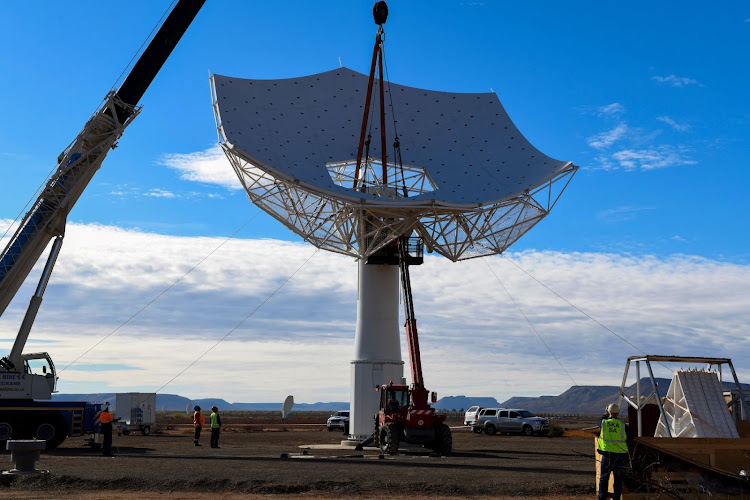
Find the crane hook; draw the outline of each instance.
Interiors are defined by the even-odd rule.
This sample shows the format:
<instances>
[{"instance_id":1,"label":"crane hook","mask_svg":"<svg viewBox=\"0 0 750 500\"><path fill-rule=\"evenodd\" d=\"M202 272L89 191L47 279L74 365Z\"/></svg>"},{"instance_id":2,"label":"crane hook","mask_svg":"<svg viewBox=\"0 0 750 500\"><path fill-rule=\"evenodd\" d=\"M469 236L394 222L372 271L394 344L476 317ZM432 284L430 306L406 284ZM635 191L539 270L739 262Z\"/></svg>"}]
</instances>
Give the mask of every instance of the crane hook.
<instances>
[{"instance_id":1,"label":"crane hook","mask_svg":"<svg viewBox=\"0 0 750 500\"><path fill-rule=\"evenodd\" d=\"M373 7L373 14L374 20L376 25L382 26L386 21L388 14L388 8L386 2L381 0L376 2Z\"/></svg>"}]
</instances>

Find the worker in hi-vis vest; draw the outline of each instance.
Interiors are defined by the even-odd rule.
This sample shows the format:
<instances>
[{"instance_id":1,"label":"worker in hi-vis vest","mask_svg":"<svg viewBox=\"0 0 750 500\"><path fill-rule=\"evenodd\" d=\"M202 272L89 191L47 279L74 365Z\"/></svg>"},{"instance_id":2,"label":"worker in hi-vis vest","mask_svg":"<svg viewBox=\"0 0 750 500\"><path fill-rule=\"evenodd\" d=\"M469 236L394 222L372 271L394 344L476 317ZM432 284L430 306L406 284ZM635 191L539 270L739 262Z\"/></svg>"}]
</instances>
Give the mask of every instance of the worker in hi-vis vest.
<instances>
[{"instance_id":1,"label":"worker in hi-vis vest","mask_svg":"<svg viewBox=\"0 0 750 500\"><path fill-rule=\"evenodd\" d=\"M210 415L211 433L210 444L212 448L219 448L218 444L220 433L221 425L221 419L217 407L213 405L212 409L212 413Z\"/></svg>"},{"instance_id":2,"label":"worker in hi-vis vest","mask_svg":"<svg viewBox=\"0 0 750 500\"><path fill-rule=\"evenodd\" d=\"M600 436L597 443L597 451L601 457L600 464L600 478L598 490L598 499L603 500L607 497L610 473L614 475L613 494L613 500L621 500L623 476L628 463L628 454L626 425L619 418L620 408L614 403L607 406L607 419L602 418Z\"/></svg>"},{"instance_id":3,"label":"worker in hi-vis vest","mask_svg":"<svg viewBox=\"0 0 750 500\"><path fill-rule=\"evenodd\" d=\"M107 404L100 414L100 420L101 432L103 437L102 450L102 454L105 456L113 456L111 451L112 445L112 441L113 423L115 420L113 416L109 411L108 402Z\"/></svg>"},{"instance_id":4,"label":"worker in hi-vis vest","mask_svg":"<svg viewBox=\"0 0 750 500\"><path fill-rule=\"evenodd\" d=\"M199 440L202 428L205 424L205 419L201 412L201 407L196 405L194 408L194 426L195 430L194 437L194 446L200 446Z\"/></svg>"}]
</instances>

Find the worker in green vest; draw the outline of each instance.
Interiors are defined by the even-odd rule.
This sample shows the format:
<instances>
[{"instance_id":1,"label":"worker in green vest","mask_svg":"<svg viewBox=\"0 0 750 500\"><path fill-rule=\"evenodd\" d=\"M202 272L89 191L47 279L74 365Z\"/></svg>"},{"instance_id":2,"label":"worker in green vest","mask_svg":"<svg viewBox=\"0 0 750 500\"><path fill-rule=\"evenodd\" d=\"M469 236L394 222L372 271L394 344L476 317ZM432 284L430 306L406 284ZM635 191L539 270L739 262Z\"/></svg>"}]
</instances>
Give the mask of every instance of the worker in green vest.
<instances>
[{"instance_id":1,"label":"worker in green vest","mask_svg":"<svg viewBox=\"0 0 750 500\"><path fill-rule=\"evenodd\" d=\"M210 444L211 448L219 448L218 444L221 426L221 421L217 406L213 406L211 415L210 413L211 433Z\"/></svg>"},{"instance_id":2,"label":"worker in green vest","mask_svg":"<svg viewBox=\"0 0 750 500\"><path fill-rule=\"evenodd\" d=\"M600 464L600 478L598 492L598 500L604 500L607 496L610 473L614 476L612 499L617 500L621 499L623 476L628 463L628 454L626 425L619 418L620 409L617 404L612 403L607 408L607 419L602 419L600 435L597 444L597 451L601 457Z\"/></svg>"}]
</instances>

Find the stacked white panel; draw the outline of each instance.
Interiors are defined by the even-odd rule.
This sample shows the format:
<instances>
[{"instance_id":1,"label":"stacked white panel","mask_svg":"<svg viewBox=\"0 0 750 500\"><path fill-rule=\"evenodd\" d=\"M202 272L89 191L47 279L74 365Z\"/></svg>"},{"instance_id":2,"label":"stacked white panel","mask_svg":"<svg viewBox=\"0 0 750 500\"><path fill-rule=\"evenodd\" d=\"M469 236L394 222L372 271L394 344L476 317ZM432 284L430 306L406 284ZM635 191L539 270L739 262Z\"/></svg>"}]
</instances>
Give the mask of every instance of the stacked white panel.
<instances>
[{"instance_id":1,"label":"stacked white panel","mask_svg":"<svg viewBox=\"0 0 750 500\"><path fill-rule=\"evenodd\" d=\"M675 373L663 405L667 419L661 417L657 426L656 437L668 437L667 424L671 433L672 437L689 438L693 437L706 438L738 438L739 436L723 395L723 389L717 373L701 370L680 370Z\"/></svg>"}]
</instances>

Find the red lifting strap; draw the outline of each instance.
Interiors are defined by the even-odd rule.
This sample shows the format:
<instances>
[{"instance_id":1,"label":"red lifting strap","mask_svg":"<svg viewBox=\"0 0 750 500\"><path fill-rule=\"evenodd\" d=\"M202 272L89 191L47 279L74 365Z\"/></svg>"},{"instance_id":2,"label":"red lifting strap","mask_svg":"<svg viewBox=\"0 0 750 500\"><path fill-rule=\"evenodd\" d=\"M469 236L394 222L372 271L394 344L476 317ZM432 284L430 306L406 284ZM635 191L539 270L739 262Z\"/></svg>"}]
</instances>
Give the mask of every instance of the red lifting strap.
<instances>
[{"instance_id":1,"label":"red lifting strap","mask_svg":"<svg viewBox=\"0 0 750 500\"><path fill-rule=\"evenodd\" d=\"M366 135L372 97L372 93L375 77L376 66L379 73L379 92L380 114L382 169L383 167L383 184L387 185L387 155L385 121L385 112L384 89L382 48L383 39L382 38L383 31L381 25L376 35L370 72L369 77L363 116L360 139L358 149L356 166L353 185L354 190L359 188L360 173L362 162L363 151L365 144Z\"/></svg>"}]
</instances>

